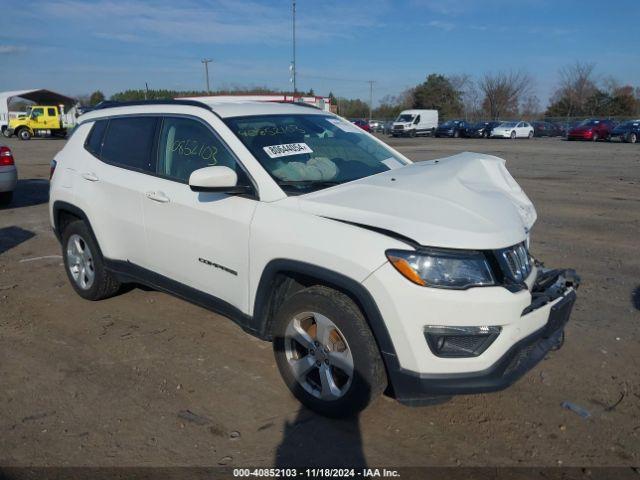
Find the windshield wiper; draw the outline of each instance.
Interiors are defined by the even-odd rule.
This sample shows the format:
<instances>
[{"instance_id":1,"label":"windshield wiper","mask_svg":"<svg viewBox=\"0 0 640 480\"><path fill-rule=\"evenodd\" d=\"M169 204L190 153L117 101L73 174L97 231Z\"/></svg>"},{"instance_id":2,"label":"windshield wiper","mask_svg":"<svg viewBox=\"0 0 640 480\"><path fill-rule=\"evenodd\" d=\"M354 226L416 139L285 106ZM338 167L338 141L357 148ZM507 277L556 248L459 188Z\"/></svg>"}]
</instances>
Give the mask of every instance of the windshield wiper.
<instances>
[{"instance_id":1,"label":"windshield wiper","mask_svg":"<svg viewBox=\"0 0 640 480\"><path fill-rule=\"evenodd\" d=\"M317 180L305 180L291 181L277 180L278 185L283 186L332 186L341 184L342 182L335 181Z\"/></svg>"}]
</instances>

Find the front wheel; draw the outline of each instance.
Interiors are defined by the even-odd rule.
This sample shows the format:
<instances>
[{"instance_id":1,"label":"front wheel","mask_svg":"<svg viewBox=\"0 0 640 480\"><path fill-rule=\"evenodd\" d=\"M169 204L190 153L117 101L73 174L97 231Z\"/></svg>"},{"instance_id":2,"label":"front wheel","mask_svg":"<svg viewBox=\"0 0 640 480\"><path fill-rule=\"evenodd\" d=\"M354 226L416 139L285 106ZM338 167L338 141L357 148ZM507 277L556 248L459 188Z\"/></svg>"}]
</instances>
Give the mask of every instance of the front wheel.
<instances>
[{"instance_id":1,"label":"front wheel","mask_svg":"<svg viewBox=\"0 0 640 480\"><path fill-rule=\"evenodd\" d=\"M597 142L599 139L599 135L596 133L594 133L592 137L592 141L595 142Z\"/></svg>"},{"instance_id":2,"label":"front wheel","mask_svg":"<svg viewBox=\"0 0 640 480\"><path fill-rule=\"evenodd\" d=\"M330 417L341 417L352 416L362 410L386 388L387 380L384 366L374 338L360 309L349 297L338 291L322 286L312 286L296 293L284 302L276 314L274 341L273 345L276 362L285 384L302 404L320 414Z\"/></svg>"},{"instance_id":3,"label":"front wheel","mask_svg":"<svg viewBox=\"0 0 640 480\"><path fill-rule=\"evenodd\" d=\"M512 131L510 135L510 138L513 139L511 140L516 139L516 132L514 131Z\"/></svg>"},{"instance_id":4,"label":"front wheel","mask_svg":"<svg viewBox=\"0 0 640 480\"><path fill-rule=\"evenodd\" d=\"M532 139L534 136L534 134L531 130L528 135L528 139Z\"/></svg>"},{"instance_id":5,"label":"front wheel","mask_svg":"<svg viewBox=\"0 0 640 480\"><path fill-rule=\"evenodd\" d=\"M633 132L628 135L628 142L631 143L636 143L637 141L637 134L634 132Z\"/></svg>"}]
</instances>

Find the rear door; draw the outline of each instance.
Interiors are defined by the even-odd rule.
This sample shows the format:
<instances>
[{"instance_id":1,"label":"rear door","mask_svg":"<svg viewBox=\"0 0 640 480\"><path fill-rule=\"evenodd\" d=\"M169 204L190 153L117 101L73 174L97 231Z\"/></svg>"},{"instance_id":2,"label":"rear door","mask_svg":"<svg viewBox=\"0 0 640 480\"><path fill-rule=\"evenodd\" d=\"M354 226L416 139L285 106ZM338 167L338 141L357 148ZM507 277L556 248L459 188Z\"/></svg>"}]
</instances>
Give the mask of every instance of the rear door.
<instances>
[{"instance_id":1,"label":"rear door","mask_svg":"<svg viewBox=\"0 0 640 480\"><path fill-rule=\"evenodd\" d=\"M84 203L83 207L88 215L104 256L109 259L127 261L142 266L147 266L146 241L142 213L142 189L149 174L155 171L155 156L154 147L158 118L147 116L128 116L95 122L85 144L86 155L78 168L77 193Z\"/></svg>"},{"instance_id":2,"label":"rear door","mask_svg":"<svg viewBox=\"0 0 640 480\"><path fill-rule=\"evenodd\" d=\"M209 125L194 117L166 116L162 122L158 139L158 156L156 176L145 178L143 205L148 251L154 271L173 280L211 295L244 311L248 311L249 228L257 203L256 199L222 193L193 192L187 183L192 172L203 167L219 165L226 166L236 171L240 183L249 183L249 179L234 156Z\"/></svg>"}]
</instances>

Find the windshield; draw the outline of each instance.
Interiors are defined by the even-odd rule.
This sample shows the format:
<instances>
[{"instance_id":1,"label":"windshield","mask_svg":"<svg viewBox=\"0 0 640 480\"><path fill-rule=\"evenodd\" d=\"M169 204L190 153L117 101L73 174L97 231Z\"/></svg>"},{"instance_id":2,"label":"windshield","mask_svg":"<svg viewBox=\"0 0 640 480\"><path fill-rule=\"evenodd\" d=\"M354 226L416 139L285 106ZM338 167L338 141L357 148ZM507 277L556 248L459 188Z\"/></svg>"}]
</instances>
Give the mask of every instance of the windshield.
<instances>
[{"instance_id":1,"label":"windshield","mask_svg":"<svg viewBox=\"0 0 640 480\"><path fill-rule=\"evenodd\" d=\"M412 122L415 117L415 115L409 114L401 114L397 117L396 122Z\"/></svg>"},{"instance_id":2,"label":"windshield","mask_svg":"<svg viewBox=\"0 0 640 480\"><path fill-rule=\"evenodd\" d=\"M503 128L513 128L516 126L516 122L504 122L499 125L499 126Z\"/></svg>"},{"instance_id":3,"label":"windshield","mask_svg":"<svg viewBox=\"0 0 640 480\"><path fill-rule=\"evenodd\" d=\"M629 128L640 125L640 120L631 120L633 121L628 121L621 124L618 128Z\"/></svg>"},{"instance_id":4,"label":"windshield","mask_svg":"<svg viewBox=\"0 0 640 480\"><path fill-rule=\"evenodd\" d=\"M287 115L253 116L226 119L226 123L282 188L303 193L307 191L347 182L379 173L403 166L407 163L393 152L370 137L361 129L348 122L333 116L292 114Z\"/></svg>"},{"instance_id":5,"label":"windshield","mask_svg":"<svg viewBox=\"0 0 640 480\"><path fill-rule=\"evenodd\" d=\"M459 121L455 120L451 120L445 122L440 125L442 127L452 127L460 123Z\"/></svg>"},{"instance_id":6,"label":"windshield","mask_svg":"<svg viewBox=\"0 0 640 480\"><path fill-rule=\"evenodd\" d=\"M578 125L581 126L595 126L599 124L600 122L601 121L597 120L588 119L583 121Z\"/></svg>"}]
</instances>

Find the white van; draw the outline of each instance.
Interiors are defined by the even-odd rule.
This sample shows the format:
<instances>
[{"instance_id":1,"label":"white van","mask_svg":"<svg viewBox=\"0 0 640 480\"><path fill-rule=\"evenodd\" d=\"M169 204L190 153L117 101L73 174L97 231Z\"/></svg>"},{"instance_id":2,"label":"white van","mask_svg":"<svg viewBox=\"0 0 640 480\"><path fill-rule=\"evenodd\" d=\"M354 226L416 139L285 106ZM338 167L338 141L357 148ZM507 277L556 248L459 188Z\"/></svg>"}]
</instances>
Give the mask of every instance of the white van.
<instances>
[{"instance_id":1,"label":"white van","mask_svg":"<svg viewBox=\"0 0 640 480\"><path fill-rule=\"evenodd\" d=\"M405 110L401 112L393 123L391 132L392 136L409 136L414 137L418 135L432 135L438 125L438 110L413 109L411 110Z\"/></svg>"}]
</instances>

